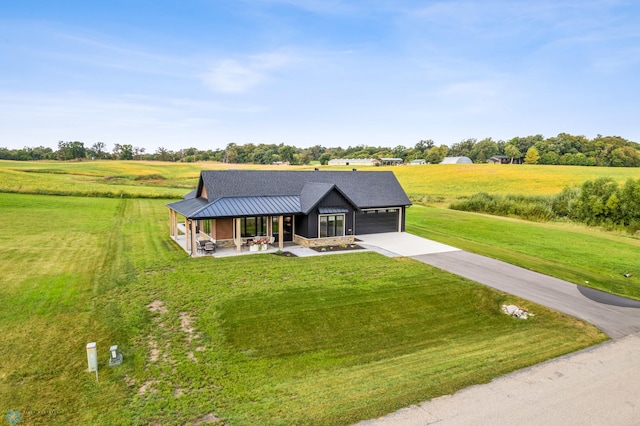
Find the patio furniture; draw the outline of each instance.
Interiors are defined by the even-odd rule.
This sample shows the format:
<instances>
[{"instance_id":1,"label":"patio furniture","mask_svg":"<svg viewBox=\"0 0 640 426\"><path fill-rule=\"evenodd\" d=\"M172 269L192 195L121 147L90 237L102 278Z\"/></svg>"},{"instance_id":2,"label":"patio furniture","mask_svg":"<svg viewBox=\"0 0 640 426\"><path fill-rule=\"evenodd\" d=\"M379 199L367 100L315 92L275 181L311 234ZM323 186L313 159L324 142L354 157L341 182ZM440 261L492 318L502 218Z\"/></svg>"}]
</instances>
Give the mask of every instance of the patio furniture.
<instances>
[{"instance_id":1,"label":"patio furniture","mask_svg":"<svg viewBox=\"0 0 640 426\"><path fill-rule=\"evenodd\" d=\"M205 254L212 254L214 253L216 248L214 243L210 241L207 241L205 244L205 249L204 247Z\"/></svg>"},{"instance_id":2,"label":"patio furniture","mask_svg":"<svg viewBox=\"0 0 640 426\"><path fill-rule=\"evenodd\" d=\"M197 242L197 251L198 253L202 253L205 252L205 245L207 241L205 240L200 240L198 241Z\"/></svg>"}]
</instances>

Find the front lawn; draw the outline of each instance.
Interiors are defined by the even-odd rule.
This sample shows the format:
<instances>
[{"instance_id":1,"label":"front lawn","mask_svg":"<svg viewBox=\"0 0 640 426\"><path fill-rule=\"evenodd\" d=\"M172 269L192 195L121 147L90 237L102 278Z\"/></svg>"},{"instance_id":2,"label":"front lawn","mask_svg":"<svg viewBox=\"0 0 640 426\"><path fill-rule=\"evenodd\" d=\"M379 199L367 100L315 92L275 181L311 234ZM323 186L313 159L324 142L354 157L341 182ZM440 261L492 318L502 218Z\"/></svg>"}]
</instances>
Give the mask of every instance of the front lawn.
<instances>
[{"instance_id":1,"label":"front lawn","mask_svg":"<svg viewBox=\"0 0 640 426\"><path fill-rule=\"evenodd\" d=\"M594 327L408 259L390 259L374 253L358 253L308 258L289 258L263 254L221 259L203 258L191 259L168 238L168 216L162 200L105 199L1 194L0 247L2 251L0 285L0 408L22 410L24 423L159 424L182 424L219 419L229 424L345 424L376 417L417 402L458 390L606 339ZM85 344L97 340L101 382L86 370ZM508 318L499 311L502 303L520 304L537 315L526 321ZM123 366L107 368L107 347L118 343L125 357Z\"/></svg>"}]
</instances>

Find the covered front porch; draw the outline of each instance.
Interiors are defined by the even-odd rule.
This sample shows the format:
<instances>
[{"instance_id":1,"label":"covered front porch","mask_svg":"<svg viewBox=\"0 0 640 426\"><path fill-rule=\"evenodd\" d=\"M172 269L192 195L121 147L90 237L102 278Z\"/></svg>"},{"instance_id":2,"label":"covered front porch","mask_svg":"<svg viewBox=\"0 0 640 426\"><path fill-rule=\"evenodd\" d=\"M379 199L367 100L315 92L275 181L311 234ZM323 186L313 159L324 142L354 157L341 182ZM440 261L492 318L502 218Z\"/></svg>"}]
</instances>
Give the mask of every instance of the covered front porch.
<instances>
[{"instance_id":1,"label":"covered front porch","mask_svg":"<svg viewBox=\"0 0 640 426\"><path fill-rule=\"evenodd\" d=\"M180 215L176 210L170 209L170 236L192 256L220 253L228 253L233 251L237 253L282 250L288 242L294 240L292 235L294 217L290 215L274 215L225 218L190 219Z\"/></svg>"},{"instance_id":2,"label":"covered front porch","mask_svg":"<svg viewBox=\"0 0 640 426\"><path fill-rule=\"evenodd\" d=\"M217 247L215 251L208 253L201 251L197 251L193 254L190 252L185 234L181 234L176 237L172 238L176 243L180 247L193 257L205 257L220 258L258 254L275 254L281 251L284 252L290 252L298 257L302 257L315 256L320 254L310 248L299 245L293 242L285 242L281 248L278 244L268 245L265 249L258 251L251 251L247 246L243 246L239 252L235 246L229 247Z\"/></svg>"}]
</instances>

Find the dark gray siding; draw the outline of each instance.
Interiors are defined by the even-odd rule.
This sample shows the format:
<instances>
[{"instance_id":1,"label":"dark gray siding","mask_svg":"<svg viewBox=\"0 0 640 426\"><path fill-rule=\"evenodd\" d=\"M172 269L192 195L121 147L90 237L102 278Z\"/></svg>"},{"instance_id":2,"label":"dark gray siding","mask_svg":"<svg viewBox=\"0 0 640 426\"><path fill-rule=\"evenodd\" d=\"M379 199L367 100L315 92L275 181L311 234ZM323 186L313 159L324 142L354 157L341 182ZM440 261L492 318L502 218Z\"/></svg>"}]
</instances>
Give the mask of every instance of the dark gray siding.
<instances>
[{"instance_id":1,"label":"dark gray siding","mask_svg":"<svg viewBox=\"0 0 640 426\"><path fill-rule=\"evenodd\" d=\"M316 224L315 236L310 236L314 234L309 233L314 230L309 230L310 223L313 223L313 221L310 221L310 216L302 215L295 215L295 234L299 235L306 238L317 238L317 226Z\"/></svg>"}]
</instances>

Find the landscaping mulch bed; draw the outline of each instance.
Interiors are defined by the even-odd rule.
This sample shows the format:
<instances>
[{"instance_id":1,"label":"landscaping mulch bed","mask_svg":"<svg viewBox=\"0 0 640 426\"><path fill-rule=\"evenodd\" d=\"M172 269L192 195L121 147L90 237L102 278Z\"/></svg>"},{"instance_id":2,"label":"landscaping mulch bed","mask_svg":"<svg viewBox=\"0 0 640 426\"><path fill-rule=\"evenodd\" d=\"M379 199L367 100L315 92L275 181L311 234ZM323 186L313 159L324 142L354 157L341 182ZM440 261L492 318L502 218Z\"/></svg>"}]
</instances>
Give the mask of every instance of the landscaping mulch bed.
<instances>
[{"instance_id":1,"label":"landscaping mulch bed","mask_svg":"<svg viewBox=\"0 0 640 426\"><path fill-rule=\"evenodd\" d=\"M334 245L314 247L309 247L318 252L328 252L347 251L365 249L357 244L345 244L343 245Z\"/></svg>"}]
</instances>

